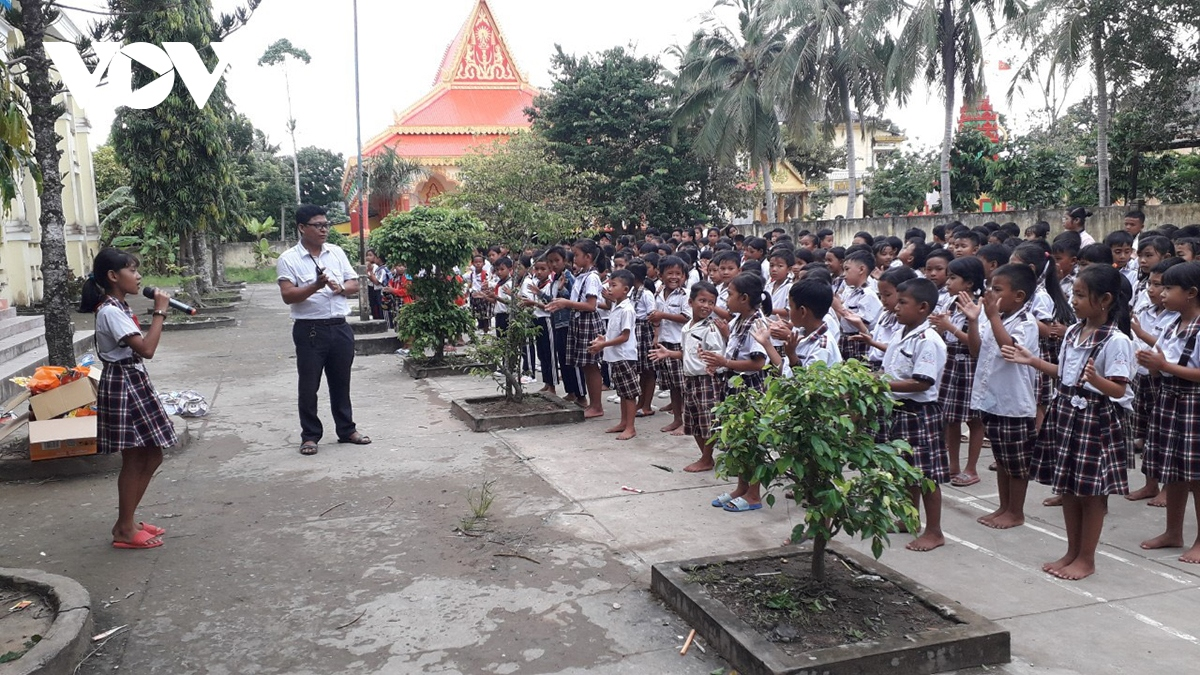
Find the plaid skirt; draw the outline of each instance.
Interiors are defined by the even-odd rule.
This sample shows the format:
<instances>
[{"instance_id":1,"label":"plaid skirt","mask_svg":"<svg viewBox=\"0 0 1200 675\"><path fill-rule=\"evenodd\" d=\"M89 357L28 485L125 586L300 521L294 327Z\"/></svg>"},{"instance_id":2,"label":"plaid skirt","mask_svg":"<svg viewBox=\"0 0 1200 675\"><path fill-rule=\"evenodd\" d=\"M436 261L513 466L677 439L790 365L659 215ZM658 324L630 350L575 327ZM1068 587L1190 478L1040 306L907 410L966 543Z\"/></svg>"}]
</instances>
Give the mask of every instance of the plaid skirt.
<instances>
[{"instance_id":1,"label":"plaid skirt","mask_svg":"<svg viewBox=\"0 0 1200 675\"><path fill-rule=\"evenodd\" d=\"M636 369L639 374L655 374L655 366L649 357L649 353L653 346L654 334L654 329L652 325L648 320L642 319L637 319L635 325L635 331L638 349L638 359L636 363Z\"/></svg>"},{"instance_id":2,"label":"plaid skirt","mask_svg":"<svg viewBox=\"0 0 1200 675\"><path fill-rule=\"evenodd\" d=\"M99 454L111 454L134 448L162 448L175 445L178 441L174 428L162 404L139 359L130 358L117 362L105 362L97 392L97 441Z\"/></svg>"},{"instance_id":3,"label":"plaid skirt","mask_svg":"<svg viewBox=\"0 0 1200 675\"><path fill-rule=\"evenodd\" d=\"M660 388L677 391L682 391L684 378L681 359L668 358L660 360L655 363L656 372ZM673 351L682 351L681 343L660 342L661 346Z\"/></svg>"},{"instance_id":4,"label":"plaid skirt","mask_svg":"<svg viewBox=\"0 0 1200 675\"><path fill-rule=\"evenodd\" d=\"M715 377L707 374L696 376L684 376L683 381L683 428L685 434L706 439L710 436L714 420L714 408L717 404L717 385Z\"/></svg>"},{"instance_id":5,"label":"plaid skirt","mask_svg":"<svg viewBox=\"0 0 1200 675\"><path fill-rule=\"evenodd\" d=\"M475 318L481 325L490 321L493 307L492 303L485 299L472 297L469 304L472 313Z\"/></svg>"},{"instance_id":6,"label":"plaid skirt","mask_svg":"<svg viewBox=\"0 0 1200 675\"><path fill-rule=\"evenodd\" d=\"M1038 405L1042 407L1048 407L1054 395L1055 379L1038 371L1037 375L1038 381ZM1050 363L1057 365L1059 358L1059 351L1062 344L1062 338L1039 338L1039 346L1042 358Z\"/></svg>"},{"instance_id":7,"label":"plaid skirt","mask_svg":"<svg viewBox=\"0 0 1200 675\"><path fill-rule=\"evenodd\" d=\"M938 400L942 407L942 415L945 424L960 424L978 417L978 412L970 409L970 401L977 359L971 356L967 345L961 342L947 343L947 362L939 385Z\"/></svg>"},{"instance_id":8,"label":"plaid skirt","mask_svg":"<svg viewBox=\"0 0 1200 675\"><path fill-rule=\"evenodd\" d=\"M636 360L624 360L623 361L607 362L609 369L612 388L622 400L637 400L640 394L640 384L636 367Z\"/></svg>"},{"instance_id":9,"label":"plaid skirt","mask_svg":"<svg viewBox=\"0 0 1200 675\"><path fill-rule=\"evenodd\" d=\"M838 345L840 352L844 360L853 359L857 359L864 362L870 347L868 343L850 340L848 334L843 334L839 336Z\"/></svg>"},{"instance_id":10,"label":"plaid skirt","mask_svg":"<svg viewBox=\"0 0 1200 675\"><path fill-rule=\"evenodd\" d=\"M887 428L886 440L904 440L912 447L912 453L904 455L911 465L919 469L925 477L939 484L948 483L951 477L949 455L944 442L944 423L940 404L936 402L917 402L906 400L897 402Z\"/></svg>"},{"instance_id":11,"label":"plaid skirt","mask_svg":"<svg viewBox=\"0 0 1200 675\"><path fill-rule=\"evenodd\" d=\"M762 371L748 372L738 372L726 371L717 382L717 388L720 401L724 401L725 398L738 392L740 390L733 387L731 380L736 376L742 377L742 387L757 390L755 391L764 392L766 388L765 375Z\"/></svg>"},{"instance_id":12,"label":"plaid skirt","mask_svg":"<svg viewBox=\"0 0 1200 675\"><path fill-rule=\"evenodd\" d=\"M1006 417L985 413L981 413L985 436L989 441L995 461L1010 477L1027 480L1031 478L1030 469L1033 445L1036 439L1036 417Z\"/></svg>"},{"instance_id":13,"label":"plaid skirt","mask_svg":"<svg viewBox=\"0 0 1200 675\"><path fill-rule=\"evenodd\" d=\"M1149 422L1158 400L1160 384L1160 379L1149 375L1137 374L1133 382L1135 393L1132 413L1129 417L1130 422L1128 433L1131 439L1146 439L1149 427Z\"/></svg>"},{"instance_id":14,"label":"plaid skirt","mask_svg":"<svg viewBox=\"0 0 1200 675\"><path fill-rule=\"evenodd\" d=\"M1158 401L1151 411L1143 456L1143 473L1165 485L1176 482L1200 480L1200 384L1172 377L1161 379Z\"/></svg>"},{"instance_id":15,"label":"plaid skirt","mask_svg":"<svg viewBox=\"0 0 1200 675\"><path fill-rule=\"evenodd\" d=\"M588 348L593 340L604 335L603 324L597 312L582 312L576 311L572 313L570 325L568 329L565 361L567 365L579 367L591 365L598 365L602 359L601 353L593 354L588 352Z\"/></svg>"},{"instance_id":16,"label":"plaid skirt","mask_svg":"<svg viewBox=\"0 0 1200 675\"><path fill-rule=\"evenodd\" d=\"M1124 434L1124 412L1106 396L1077 387L1067 387L1060 384L1047 412L1034 447L1031 465L1031 477L1038 482L1050 486L1054 494L1070 494L1080 496L1096 496L1128 493L1127 468L1129 448Z\"/></svg>"}]
</instances>

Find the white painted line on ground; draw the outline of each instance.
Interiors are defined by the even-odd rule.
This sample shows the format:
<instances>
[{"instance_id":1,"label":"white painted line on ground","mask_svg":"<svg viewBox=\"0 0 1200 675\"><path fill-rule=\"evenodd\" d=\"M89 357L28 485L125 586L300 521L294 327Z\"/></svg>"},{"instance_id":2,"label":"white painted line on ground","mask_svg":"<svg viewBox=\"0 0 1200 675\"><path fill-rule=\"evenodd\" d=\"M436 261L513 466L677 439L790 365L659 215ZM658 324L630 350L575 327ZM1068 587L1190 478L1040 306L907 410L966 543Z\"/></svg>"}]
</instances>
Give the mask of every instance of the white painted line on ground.
<instances>
[{"instance_id":1,"label":"white painted line on ground","mask_svg":"<svg viewBox=\"0 0 1200 675\"><path fill-rule=\"evenodd\" d=\"M978 552L1051 583L1067 591L1112 608L1140 622L1200 647L1200 638L1196 637L1167 625L1127 607L1112 603L1101 597L1080 588L1070 581L1059 579L1039 569L1035 569L982 546L944 532L946 539Z\"/></svg>"}]
</instances>

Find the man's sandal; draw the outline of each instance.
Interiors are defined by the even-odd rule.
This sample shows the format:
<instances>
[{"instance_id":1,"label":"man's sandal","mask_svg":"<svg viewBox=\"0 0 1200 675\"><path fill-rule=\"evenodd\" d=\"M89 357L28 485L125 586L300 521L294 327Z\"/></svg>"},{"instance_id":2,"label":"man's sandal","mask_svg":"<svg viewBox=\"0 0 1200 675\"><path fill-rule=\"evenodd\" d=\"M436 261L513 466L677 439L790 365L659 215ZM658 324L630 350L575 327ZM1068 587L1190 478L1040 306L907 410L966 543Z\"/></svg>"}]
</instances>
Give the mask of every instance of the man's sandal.
<instances>
[{"instance_id":1,"label":"man's sandal","mask_svg":"<svg viewBox=\"0 0 1200 675\"><path fill-rule=\"evenodd\" d=\"M314 441L304 441L299 449L301 455L309 456L317 454L318 450L318 444Z\"/></svg>"},{"instance_id":2,"label":"man's sandal","mask_svg":"<svg viewBox=\"0 0 1200 675\"><path fill-rule=\"evenodd\" d=\"M370 438L356 431L353 435L347 438L338 439L337 443L345 444L366 445L372 442Z\"/></svg>"}]
</instances>

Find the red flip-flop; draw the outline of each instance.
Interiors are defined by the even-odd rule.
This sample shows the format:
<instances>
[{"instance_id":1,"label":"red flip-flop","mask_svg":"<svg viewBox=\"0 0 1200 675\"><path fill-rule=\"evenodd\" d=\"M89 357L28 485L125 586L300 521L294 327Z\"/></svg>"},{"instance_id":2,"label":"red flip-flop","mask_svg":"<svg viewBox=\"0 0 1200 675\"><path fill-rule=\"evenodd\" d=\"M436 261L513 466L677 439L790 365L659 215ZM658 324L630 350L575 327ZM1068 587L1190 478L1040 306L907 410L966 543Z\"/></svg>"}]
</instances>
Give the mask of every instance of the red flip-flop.
<instances>
[{"instance_id":1,"label":"red flip-flop","mask_svg":"<svg viewBox=\"0 0 1200 675\"><path fill-rule=\"evenodd\" d=\"M119 549L149 549L159 547L163 545L163 541L156 536L144 530L140 530L135 534L133 542L126 542L112 541L112 547Z\"/></svg>"},{"instance_id":2,"label":"red flip-flop","mask_svg":"<svg viewBox=\"0 0 1200 675\"><path fill-rule=\"evenodd\" d=\"M147 532L156 537L160 537L166 534L166 530L162 528L152 524L140 521L139 526L141 530Z\"/></svg>"}]
</instances>

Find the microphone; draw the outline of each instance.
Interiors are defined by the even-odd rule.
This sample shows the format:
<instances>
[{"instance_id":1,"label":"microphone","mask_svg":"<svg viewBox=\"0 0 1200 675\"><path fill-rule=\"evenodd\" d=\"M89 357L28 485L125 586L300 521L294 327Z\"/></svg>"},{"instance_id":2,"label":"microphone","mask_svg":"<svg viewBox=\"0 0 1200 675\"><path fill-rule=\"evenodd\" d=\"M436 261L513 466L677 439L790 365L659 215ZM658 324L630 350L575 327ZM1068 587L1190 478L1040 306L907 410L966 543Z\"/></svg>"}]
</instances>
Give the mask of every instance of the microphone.
<instances>
[{"instance_id":1,"label":"microphone","mask_svg":"<svg viewBox=\"0 0 1200 675\"><path fill-rule=\"evenodd\" d=\"M169 298L169 304L171 308L189 315L196 315L198 310L174 298ZM153 287L144 287L142 294L149 299L154 299L157 289Z\"/></svg>"}]
</instances>

